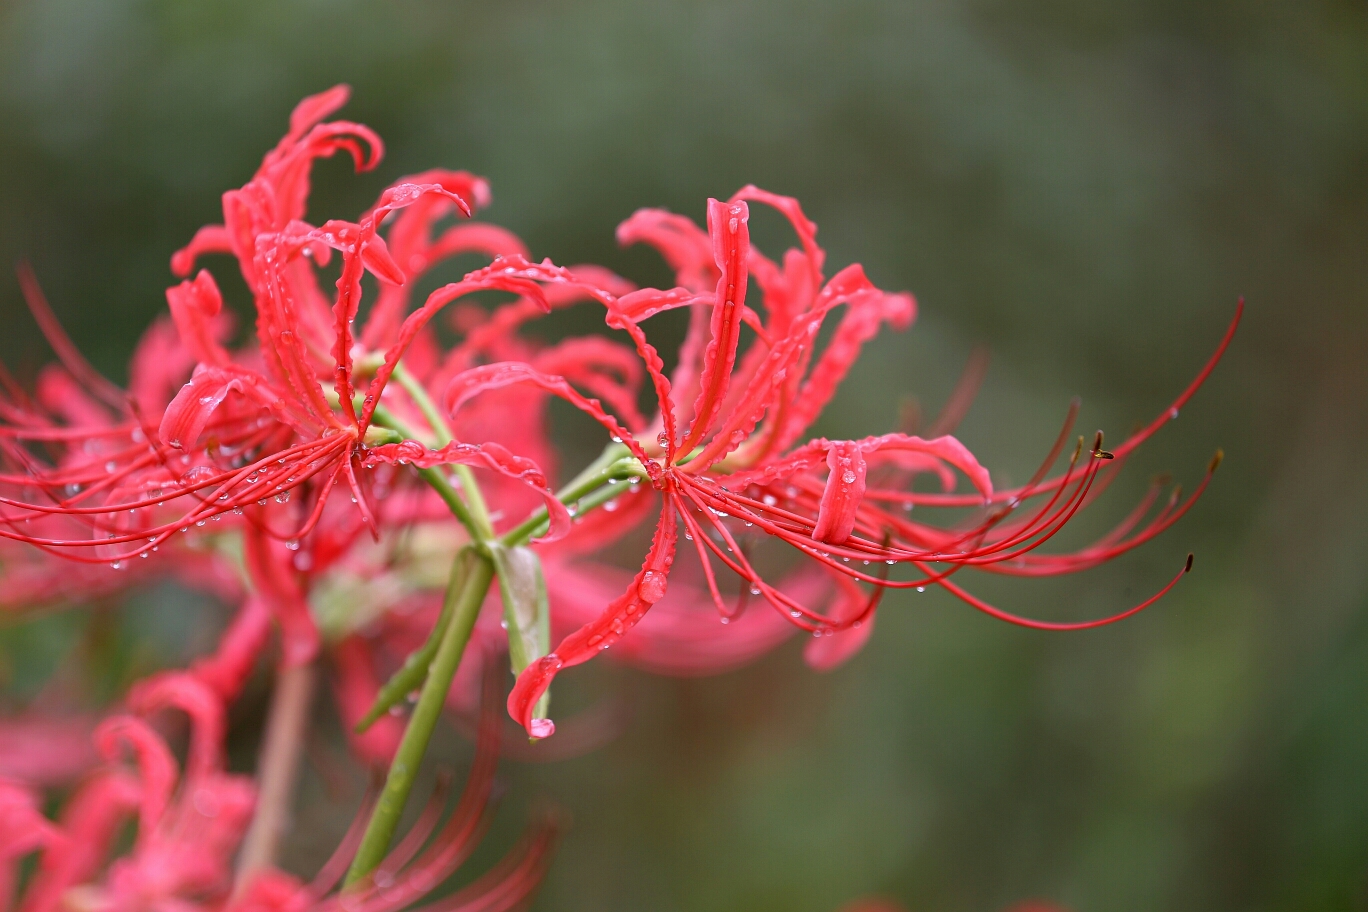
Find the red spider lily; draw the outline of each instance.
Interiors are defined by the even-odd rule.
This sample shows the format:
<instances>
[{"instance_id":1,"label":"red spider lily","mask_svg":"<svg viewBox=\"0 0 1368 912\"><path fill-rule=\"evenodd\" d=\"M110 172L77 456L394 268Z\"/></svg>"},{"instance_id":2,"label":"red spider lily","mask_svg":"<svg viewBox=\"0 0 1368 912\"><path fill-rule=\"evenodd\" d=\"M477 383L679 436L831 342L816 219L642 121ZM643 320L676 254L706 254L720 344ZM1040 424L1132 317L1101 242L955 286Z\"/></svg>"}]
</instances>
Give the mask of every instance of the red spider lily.
<instances>
[{"instance_id":1,"label":"red spider lily","mask_svg":"<svg viewBox=\"0 0 1368 912\"><path fill-rule=\"evenodd\" d=\"M478 392L528 382L566 399L599 420L637 456L663 500L655 535L641 568L621 596L522 674L509 700L509 711L537 738L555 731L549 720L532 718L533 709L560 668L581 663L615 644L664 596L682 522L698 554L709 589L725 621L736 612L722 598L713 569L714 557L795 625L820 637L841 635L845 643L810 648L808 658L818 664L834 664L859 647L885 588L942 586L974 607L1006 620L1047 629L1080 629L1114 621L1149 606L1175 584L1181 573L1154 597L1109 619L1058 625L1019 618L973 597L949 578L964 566L1032 576L1084 570L1149 540L1181 518L1204 489L1211 472L1185 502L1174 499L1142 525L1157 490L1120 526L1094 544L1070 555L1032 554L1103 488L1125 456L1170 419L1205 380L1231 339L1239 314L1210 362L1169 410L1111 454L1102 450L1100 434L1083 467L1078 464L1082 444L1063 475L1043 480L1067 440L1068 424L1038 475L1024 487L995 492L987 472L959 441L947 435L928 440L902 433L844 441L817 439L793 448L830 397L867 339L886 321L905 326L915 313L910 296L882 293L854 265L825 280L814 228L794 201L747 186L727 203L710 200L706 235L685 219L654 211L639 212L620 229L619 238L656 243L676 270L681 287L666 291L646 289L619 296L599 289L610 327L628 332L650 376L660 407L655 444L637 442L598 403L574 391L564 379L520 364L492 364L454 377L445 401L453 413ZM826 615L766 582L748 558L743 527L783 541L845 579L872 585L869 597L844 598ZM788 217L802 244L777 265L749 247L747 200L769 204ZM661 311L686 306L692 310L691 326L672 379L639 324ZM886 505L919 504L981 508L983 515L966 526L948 529L910 520ZM945 494L910 493L903 483L918 472L938 475ZM843 303L847 310L826 348L815 354L818 332L829 313ZM908 564L921 574L914 580L895 580L861 567ZM751 273L764 292L766 320L745 302ZM743 355L737 354L743 323L753 328L757 342ZM956 470L969 479L977 494L955 494ZM1032 514L1015 518L1027 503L1042 503Z\"/></svg>"},{"instance_id":2,"label":"red spider lily","mask_svg":"<svg viewBox=\"0 0 1368 912\"><path fill-rule=\"evenodd\" d=\"M0 534L89 561L115 563L155 550L180 532L222 515L248 512L248 522L276 540L298 539L314 529L334 486L344 480L372 530L376 524L360 471L363 458L375 465L391 457L365 447L376 407L399 360L419 341L431 315L456 298L482 290L504 290L542 302L537 284L496 270L482 270L439 290L395 332L387 328L403 305L401 287L438 257L467 249L514 250L521 246L494 230L424 243L425 229L446 210L470 215L467 197L486 202L489 193L482 180L461 172L431 172L389 187L357 223L332 220L316 228L302 221L311 163L339 151L349 152L362 170L376 165L381 143L368 129L352 123L320 121L347 99L344 86L302 102L291 119L291 129L247 185L224 195L225 224L205 228L172 261L177 272L187 274L198 254L232 252L254 297L257 346L235 355L223 347L222 299L208 271L167 291L171 317L194 373L169 403L131 400L85 365L42 305L34 309L68 370L49 374L40 399L51 401L50 415L33 407L16 388L2 408L4 457L15 469L0 479L12 494L0 497L4 526ZM495 443L451 449L445 461L479 465L533 486L555 516L562 516L538 467ZM369 355L352 330L360 305L362 274L369 271L380 279L385 292L375 310L377 329L362 335L387 346L384 355ZM312 506L287 529L281 529L255 510L302 487L312 490ZM317 273L335 250L341 254L341 274L331 301L318 287ZM397 266L377 229L395 213L396 244L409 269ZM85 535L46 527L52 519L86 524ZM416 412L402 396L392 396L399 412ZM363 384L357 359L375 376ZM353 403L360 385L367 390L360 408ZM57 452L52 465L40 457Z\"/></svg>"},{"instance_id":3,"label":"red spider lily","mask_svg":"<svg viewBox=\"0 0 1368 912\"><path fill-rule=\"evenodd\" d=\"M67 803L59 823L62 839L47 848L21 906L22 912L48 912L70 902L107 909L145 909L225 895L230 882L231 858L251 816L255 790L249 778L224 772L222 750L224 723L222 703L206 686L186 674L166 674L143 683L130 694L130 706L144 715L169 706L188 712L191 720L191 739L185 770L178 773L176 760L160 736L140 716L115 716L106 720L95 732L95 743L112 766L95 773ZM137 838L130 852L101 873L110 848L130 814L138 820ZM125 770L118 762L125 751L131 754L136 771ZM72 890L80 892L80 900L72 900Z\"/></svg>"},{"instance_id":4,"label":"red spider lily","mask_svg":"<svg viewBox=\"0 0 1368 912\"><path fill-rule=\"evenodd\" d=\"M195 674L167 672L135 686L128 703L140 714L110 717L93 736L109 765L91 775L67 802L57 823L44 819L35 795L22 785L0 781L0 896L11 897L16 863L31 852L43 852L35 874L23 895L19 912L51 912L59 908L85 908L132 912L145 909L220 910L391 912L421 900L468 859L488 826L499 747L499 699L485 700L474 766L455 810L439 829L445 795L441 788L405 838L363 887L341 895L328 895L340 877L361 830L355 824L314 880L306 885L275 869L261 872L235 896L230 894L232 859L252 811L255 790L250 778L223 772L223 700ZM440 905L444 908L493 912L521 907L541 880L560 825L555 815L545 814L533 825L523 843L485 876ZM177 707L190 715L190 745L183 773L165 742L142 717L166 707ZM128 854L109 863L106 858L129 818L137 820L137 836ZM119 762L125 751L133 761L131 769Z\"/></svg>"}]
</instances>

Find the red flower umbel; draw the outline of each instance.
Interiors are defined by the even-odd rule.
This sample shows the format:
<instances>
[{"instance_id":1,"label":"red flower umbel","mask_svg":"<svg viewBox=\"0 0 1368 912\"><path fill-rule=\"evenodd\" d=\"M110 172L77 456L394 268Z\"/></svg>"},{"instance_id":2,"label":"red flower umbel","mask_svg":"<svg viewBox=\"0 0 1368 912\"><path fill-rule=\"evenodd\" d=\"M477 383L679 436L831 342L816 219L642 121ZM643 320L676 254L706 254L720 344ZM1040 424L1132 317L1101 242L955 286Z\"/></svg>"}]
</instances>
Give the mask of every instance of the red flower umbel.
<instances>
[{"instance_id":1,"label":"red flower umbel","mask_svg":"<svg viewBox=\"0 0 1368 912\"><path fill-rule=\"evenodd\" d=\"M804 217L796 201L747 186L729 202L709 201L706 235L683 218L656 211L640 211L618 230L622 240L645 240L659 247L676 271L681 286L667 291L645 289L617 297L600 289L610 327L628 332L653 383L659 405L655 441L632 438L598 406L566 391L564 381L517 365L493 365L454 380L447 401L453 411L482 388L518 380L531 382L577 403L625 441L662 497L654 538L641 568L623 594L521 675L509 701L510 712L537 738L555 730L549 721L531 717L538 699L560 669L583 662L616 643L664 595L682 524L694 547L724 623L738 610L725 604L715 576L714 559L793 623L820 639L809 648L809 660L823 666L837 663L862 643L884 589L940 585L978 609L1013 622L1050 629L1079 629L1113 621L1146 607L1172 587L1111 619L1054 625L1016 617L977 599L950 578L965 566L1022 575L1058 574L1088 568L1149 540L1181 517L1205 488L1206 478L1186 501L1173 500L1142 526L1155 491L1126 522L1093 545L1071 554L1042 556L1033 553L1104 487L1123 458L1166 421L1199 387L1230 341L1235 322L1206 368L1170 409L1112 453L1102 451L1100 434L1081 466L1082 442L1062 475L1043 480L1068 440L1069 425L1032 483L1007 491L995 491L988 473L961 443L950 435L927 439L901 433L843 441L818 439L793 447L828 401L863 345L886 322L905 327L915 314L911 296L877 290L856 264L826 280L814 225ZM839 577L843 594L827 614L816 611L765 580L747 555L757 534L783 540ZM787 217L801 240L778 265L749 247L747 200L772 205ZM639 325L650 316L679 306L692 309L691 327L672 378ZM976 508L980 516L966 524L948 528L912 520L902 509L917 505ZM921 472L940 478L945 494L915 494L905 483ZM818 333L829 314L843 304L847 310L819 356ZM746 302L748 280L753 276L764 293L764 319ZM888 566L905 565L916 571L915 579L889 580ZM755 344L739 354L742 325L754 330ZM975 494L955 494L957 472L968 478ZM872 586L868 597L852 597L855 582Z\"/></svg>"},{"instance_id":2,"label":"red flower umbel","mask_svg":"<svg viewBox=\"0 0 1368 912\"><path fill-rule=\"evenodd\" d=\"M256 343L234 353L223 344L230 326L217 284L206 270L167 291L171 320L157 323L147 337L144 374L153 373L130 396L98 376L78 355L34 292L29 300L66 368L46 371L35 402L7 381L9 401L0 403L0 447L11 470L0 476L0 534L86 561L122 564L159 548L177 534L224 515L248 513L248 521L273 539L298 541L316 526L334 486L345 484L371 528L375 525L362 463L394 462L393 451L367 447L376 409L398 363L415 344L431 343L424 331L433 313L464 295L487 290L511 291L547 310L539 285L501 264L441 288L401 324L408 282L442 257L470 250L511 255L522 265L521 244L505 232L483 225L429 239L431 225L448 213L470 216L472 204L489 201L487 184L466 172L429 172L391 186L357 222L332 220L315 227L303 221L312 163L342 150L363 170L373 167L381 156L381 142L369 129L350 122L321 122L348 98L345 86L302 101L291 118L291 129L244 187L224 194L224 224L202 228L189 246L172 257L174 271L188 275L198 255L233 254L254 299ZM530 486L552 502L544 474L534 463L492 443L455 448L444 461L479 465ZM379 350L369 350L354 330L366 271L379 279L383 292L360 336ZM255 508L286 501L298 490L309 492L308 510L284 518L254 513ZM341 256L341 274L330 297L319 287L318 272L335 252ZM392 216L395 247L406 262L397 264L378 229ZM415 414L415 405L396 391L385 400L398 413Z\"/></svg>"}]
</instances>

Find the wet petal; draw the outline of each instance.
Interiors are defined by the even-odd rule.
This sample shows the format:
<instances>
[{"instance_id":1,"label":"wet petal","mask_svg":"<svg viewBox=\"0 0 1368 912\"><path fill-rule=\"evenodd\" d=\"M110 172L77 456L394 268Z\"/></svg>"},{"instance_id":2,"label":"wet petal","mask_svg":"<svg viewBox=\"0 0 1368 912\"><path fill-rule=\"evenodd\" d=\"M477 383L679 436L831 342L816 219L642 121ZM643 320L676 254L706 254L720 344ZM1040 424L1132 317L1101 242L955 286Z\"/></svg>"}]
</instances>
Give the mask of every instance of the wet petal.
<instances>
[{"instance_id":1,"label":"wet petal","mask_svg":"<svg viewBox=\"0 0 1368 912\"><path fill-rule=\"evenodd\" d=\"M693 408L693 422L679 449L689 452L712 428L725 397L735 360L742 322L741 309L745 299L747 279L746 261L749 248L748 208L744 202L726 204L710 199L708 213L709 234L712 239L715 261L721 274L717 283L710 325L710 338L704 352L699 394Z\"/></svg>"},{"instance_id":2,"label":"wet petal","mask_svg":"<svg viewBox=\"0 0 1368 912\"><path fill-rule=\"evenodd\" d=\"M207 270L201 270L195 278L167 289L166 295L170 311L182 344L188 349L196 362L220 366L228 364L230 359L226 351L219 342L220 322L217 318L222 310L222 296L212 276Z\"/></svg>"},{"instance_id":3,"label":"wet petal","mask_svg":"<svg viewBox=\"0 0 1368 912\"><path fill-rule=\"evenodd\" d=\"M836 441L827 452L828 475L811 538L833 544L840 544L846 541L853 530L864 493L867 464L859 444L851 441Z\"/></svg>"}]
</instances>

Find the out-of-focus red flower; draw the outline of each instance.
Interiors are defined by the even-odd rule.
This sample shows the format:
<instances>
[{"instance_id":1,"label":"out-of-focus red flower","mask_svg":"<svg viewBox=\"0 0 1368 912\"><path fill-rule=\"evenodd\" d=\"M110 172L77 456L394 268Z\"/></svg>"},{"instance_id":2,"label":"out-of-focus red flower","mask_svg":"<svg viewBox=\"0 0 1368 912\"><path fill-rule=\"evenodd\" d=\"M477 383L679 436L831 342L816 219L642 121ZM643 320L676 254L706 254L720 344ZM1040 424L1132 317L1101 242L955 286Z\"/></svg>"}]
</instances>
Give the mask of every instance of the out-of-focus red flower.
<instances>
[{"instance_id":1,"label":"out-of-focus red flower","mask_svg":"<svg viewBox=\"0 0 1368 912\"><path fill-rule=\"evenodd\" d=\"M186 902L191 909L225 895L230 883L232 855L248 823L256 794L250 778L224 772L223 759L224 720L222 703L211 690L191 675L168 673L146 681L133 691L128 702L140 715L114 715L99 726L93 738L110 766L96 772L68 801L59 820L61 840L46 849L21 906L22 912L50 912L66 901L97 909L130 910L171 907ZM179 708L190 716L190 745L183 773L165 742L141 716L169 707ZM130 816L137 819L137 837L130 853L103 868L115 838ZM125 754L133 761L131 770L121 765Z\"/></svg>"},{"instance_id":2,"label":"out-of-focus red flower","mask_svg":"<svg viewBox=\"0 0 1368 912\"><path fill-rule=\"evenodd\" d=\"M221 698L197 675L173 671L150 678L134 688L128 702L137 715L115 715L101 724L93 737L108 764L92 773L66 803L56 823L43 817L36 794L27 786L0 779L0 896L11 897L18 863L28 854L41 851L38 867L21 900L19 912L51 912L63 908L134 912L152 909L210 912L229 910L388 912L413 905L442 883L469 858L487 828L499 748L499 698L485 700L473 768L454 811L439 829L445 806L445 788L439 790L410 831L368 881L345 896L331 893L357 844L366 808L316 878L307 884L274 869L258 873L247 887L232 894L232 862L254 806L255 788L250 778L223 771L224 716ZM522 907L540 881L561 825L556 813L541 814L520 846L475 883L442 902L442 909L504 910ZM170 749L144 717L171 706L190 715L190 742L183 772ZM137 837L128 853L111 861L108 857L123 827L135 819Z\"/></svg>"}]
</instances>

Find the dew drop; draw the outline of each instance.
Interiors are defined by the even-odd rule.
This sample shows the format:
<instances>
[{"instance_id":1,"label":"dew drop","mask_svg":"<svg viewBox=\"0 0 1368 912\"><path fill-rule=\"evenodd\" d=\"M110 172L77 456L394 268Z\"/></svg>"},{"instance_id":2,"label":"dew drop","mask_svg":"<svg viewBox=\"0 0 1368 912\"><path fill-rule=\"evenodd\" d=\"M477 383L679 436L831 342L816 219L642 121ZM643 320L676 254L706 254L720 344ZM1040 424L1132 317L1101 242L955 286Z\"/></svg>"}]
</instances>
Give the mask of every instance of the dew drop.
<instances>
[{"instance_id":1,"label":"dew drop","mask_svg":"<svg viewBox=\"0 0 1368 912\"><path fill-rule=\"evenodd\" d=\"M841 475L842 482L846 484L854 484L857 477L854 471L848 469Z\"/></svg>"},{"instance_id":2,"label":"dew drop","mask_svg":"<svg viewBox=\"0 0 1368 912\"><path fill-rule=\"evenodd\" d=\"M652 570L647 570L643 575L642 579L637 588L639 597L650 605L658 601L664 596L667 586L667 581L665 574Z\"/></svg>"}]
</instances>

